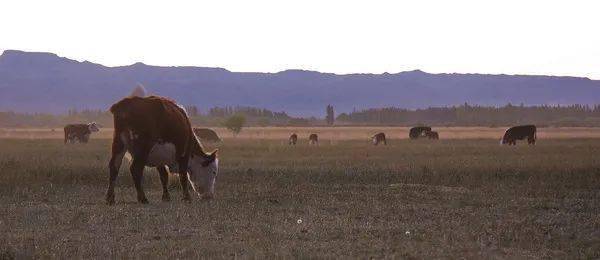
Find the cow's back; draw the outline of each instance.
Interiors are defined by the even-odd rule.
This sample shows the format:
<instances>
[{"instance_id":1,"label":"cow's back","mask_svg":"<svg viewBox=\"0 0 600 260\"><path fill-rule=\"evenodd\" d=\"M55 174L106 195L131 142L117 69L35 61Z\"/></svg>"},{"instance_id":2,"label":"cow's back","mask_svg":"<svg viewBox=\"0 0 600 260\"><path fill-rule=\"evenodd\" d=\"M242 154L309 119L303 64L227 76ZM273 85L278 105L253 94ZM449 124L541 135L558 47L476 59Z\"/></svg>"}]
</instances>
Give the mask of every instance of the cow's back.
<instances>
[{"instance_id":1,"label":"cow's back","mask_svg":"<svg viewBox=\"0 0 600 260\"><path fill-rule=\"evenodd\" d=\"M150 142L155 142L160 141L173 143L177 147L180 152L187 153L189 149L188 144L193 135L191 125L185 111L172 101L161 97L151 96L149 97L127 97L116 103L112 106L110 110L113 114L115 122L115 133L120 133L123 131L130 130Z\"/></svg>"},{"instance_id":2,"label":"cow's back","mask_svg":"<svg viewBox=\"0 0 600 260\"><path fill-rule=\"evenodd\" d=\"M506 135L516 138L522 138L527 137L531 135L535 135L537 130L536 126L534 125L522 125L520 126L514 126L510 128L506 131Z\"/></svg>"},{"instance_id":3,"label":"cow's back","mask_svg":"<svg viewBox=\"0 0 600 260\"><path fill-rule=\"evenodd\" d=\"M69 124L65 126L64 129L65 132L86 132L86 130L89 131L88 126L89 125L83 124Z\"/></svg>"}]
</instances>

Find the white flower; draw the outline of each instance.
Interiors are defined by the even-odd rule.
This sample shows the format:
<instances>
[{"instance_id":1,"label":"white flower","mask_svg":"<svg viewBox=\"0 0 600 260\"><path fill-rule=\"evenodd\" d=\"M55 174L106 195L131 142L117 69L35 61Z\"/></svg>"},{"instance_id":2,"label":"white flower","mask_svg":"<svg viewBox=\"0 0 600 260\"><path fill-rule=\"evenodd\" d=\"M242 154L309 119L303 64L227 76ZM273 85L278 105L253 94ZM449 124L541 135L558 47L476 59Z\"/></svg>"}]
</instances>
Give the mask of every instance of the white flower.
<instances>
[{"instance_id":1,"label":"white flower","mask_svg":"<svg viewBox=\"0 0 600 260\"><path fill-rule=\"evenodd\" d=\"M302 223L302 219L298 219L297 222L297 224L301 224Z\"/></svg>"}]
</instances>

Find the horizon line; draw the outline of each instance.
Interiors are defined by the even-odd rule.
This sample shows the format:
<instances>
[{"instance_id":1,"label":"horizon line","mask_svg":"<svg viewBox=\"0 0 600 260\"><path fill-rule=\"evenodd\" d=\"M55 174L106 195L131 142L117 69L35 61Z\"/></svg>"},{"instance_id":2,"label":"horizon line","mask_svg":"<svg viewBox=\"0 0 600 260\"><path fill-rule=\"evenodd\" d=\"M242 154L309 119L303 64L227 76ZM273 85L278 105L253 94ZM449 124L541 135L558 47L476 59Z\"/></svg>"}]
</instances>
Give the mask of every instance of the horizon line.
<instances>
[{"instance_id":1,"label":"horizon line","mask_svg":"<svg viewBox=\"0 0 600 260\"><path fill-rule=\"evenodd\" d=\"M379 73L363 72L340 73L330 72L300 68L288 69L277 71L232 71L226 68L222 67L201 66L195 65L157 65L149 64L139 61L126 65L107 66L101 63L91 61L86 59L80 60L60 55L60 54L48 51L37 51L14 49L0 49L1 52L0 57L4 56L8 52L32 54L38 54L53 55L59 58L75 61L79 63L89 63L108 68L118 68L136 66L145 66L163 68L196 68L217 69L232 73L252 73L275 74L292 71L297 71L318 73L325 74L331 74L339 76L354 75L395 75L405 73L421 73L433 75L477 75L500 76L519 76L542 77L552 77L575 78L585 79L593 81L598 81L600 79L596 79L585 76L561 75L555 74L523 74L493 73L471 72L462 73L460 72L443 72L439 73L429 72L419 69L407 70L395 72L383 72Z\"/></svg>"}]
</instances>

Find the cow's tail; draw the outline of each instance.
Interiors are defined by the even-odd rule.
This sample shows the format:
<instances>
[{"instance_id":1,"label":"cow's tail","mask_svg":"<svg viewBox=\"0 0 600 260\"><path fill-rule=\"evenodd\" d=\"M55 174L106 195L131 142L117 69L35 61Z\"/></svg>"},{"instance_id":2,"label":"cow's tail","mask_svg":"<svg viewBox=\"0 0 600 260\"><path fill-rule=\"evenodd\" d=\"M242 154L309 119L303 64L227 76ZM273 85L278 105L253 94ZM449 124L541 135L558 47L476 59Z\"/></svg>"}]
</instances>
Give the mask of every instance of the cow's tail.
<instances>
[{"instance_id":1,"label":"cow's tail","mask_svg":"<svg viewBox=\"0 0 600 260\"><path fill-rule=\"evenodd\" d=\"M64 130L64 142L66 145L68 137L68 132L66 127Z\"/></svg>"}]
</instances>

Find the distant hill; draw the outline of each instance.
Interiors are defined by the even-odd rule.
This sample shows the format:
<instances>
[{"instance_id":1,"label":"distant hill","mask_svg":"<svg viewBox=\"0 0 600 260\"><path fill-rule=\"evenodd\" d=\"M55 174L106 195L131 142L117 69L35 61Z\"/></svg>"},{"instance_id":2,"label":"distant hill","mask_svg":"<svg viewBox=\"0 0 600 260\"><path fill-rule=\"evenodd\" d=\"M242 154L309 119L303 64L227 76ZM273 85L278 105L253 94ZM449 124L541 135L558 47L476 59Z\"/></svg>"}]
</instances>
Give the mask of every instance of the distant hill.
<instances>
[{"instance_id":1,"label":"distant hill","mask_svg":"<svg viewBox=\"0 0 600 260\"><path fill-rule=\"evenodd\" d=\"M257 73L233 72L219 68L191 67L169 67L151 66L139 63L128 66L109 67L89 62L79 62L48 53L40 53L6 50L0 57L0 110L10 110L20 112L64 112L71 108L105 109L122 97L128 95L140 82L151 93L170 97L185 105L195 105L205 110L209 107L235 105L266 108L275 111L286 111L292 115L313 116L323 116L326 104L333 104L337 113L357 109L390 106L409 108L455 105L466 103L484 105L504 105L508 103L532 105L549 104L600 104L600 81L574 77L469 74L432 74L417 70L390 74L353 74L341 75L299 70L288 70L276 73Z\"/></svg>"}]
</instances>

